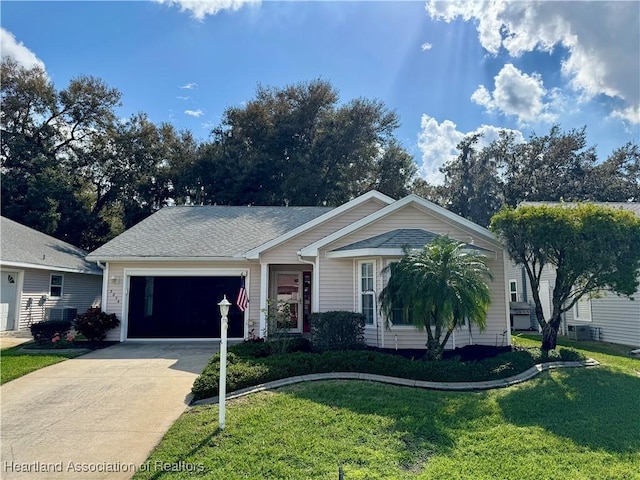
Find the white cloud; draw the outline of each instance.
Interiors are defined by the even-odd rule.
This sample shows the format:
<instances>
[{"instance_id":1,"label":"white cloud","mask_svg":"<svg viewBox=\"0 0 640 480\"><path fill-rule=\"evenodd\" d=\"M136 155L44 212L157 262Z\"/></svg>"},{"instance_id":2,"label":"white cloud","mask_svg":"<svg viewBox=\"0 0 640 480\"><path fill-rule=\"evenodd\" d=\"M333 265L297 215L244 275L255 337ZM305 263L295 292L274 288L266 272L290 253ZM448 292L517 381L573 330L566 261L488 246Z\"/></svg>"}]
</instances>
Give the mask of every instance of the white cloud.
<instances>
[{"instance_id":1,"label":"white cloud","mask_svg":"<svg viewBox=\"0 0 640 480\"><path fill-rule=\"evenodd\" d=\"M45 64L30 50L21 42L18 42L13 34L3 28L0 28L0 50L2 58L12 58L20 65L26 68L39 67L45 70Z\"/></svg>"},{"instance_id":2,"label":"white cloud","mask_svg":"<svg viewBox=\"0 0 640 480\"><path fill-rule=\"evenodd\" d=\"M190 99L190 97L188 96L177 96L176 98L181 100L185 100L185 101Z\"/></svg>"},{"instance_id":3,"label":"white cloud","mask_svg":"<svg viewBox=\"0 0 640 480\"><path fill-rule=\"evenodd\" d=\"M640 4L635 2L532 2L499 0L482 2L461 0L444 2L430 0L425 8L432 18L449 22L459 17L466 21L475 21L481 45L490 53L496 55L503 47L513 58L535 50L550 52L559 45L566 48L568 53L561 66L561 70L571 87L582 95L584 101L601 94L622 99L622 106L611 114L638 123L640 119L635 113L640 105Z\"/></svg>"},{"instance_id":4,"label":"white cloud","mask_svg":"<svg viewBox=\"0 0 640 480\"><path fill-rule=\"evenodd\" d=\"M184 114L195 117L201 117L204 113L204 111L200 109L196 110L186 110L185 109Z\"/></svg>"},{"instance_id":5,"label":"white cloud","mask_svg":"<svg viewBox=\"0 0 640 480\"><path fill-rule=\"evenodd\" d=\"M443 184L444 176L439 170L446 162L456 157L459 153L456 148L457 144L468 135L479 133L483 135L478 143L478 149L489 145L493 141L498 139L500 131L505 130L514 134L516 142L521 143L525 141L524 137L519 130L505 129L498 127L484 124L475 130L465 133L458 130L456 124L449 120L445 120L441 123L424 113L421 119L421 130L418 135L418 146L422 153L422 163L419 168L419 174L430 183L436 185Z\"/></svg>"},{"instance_id":6,"label":"white cloud","mask_svg":"<svg viewBox=\"0 0 640 480\"><path fill-rule=\"evenodd\" d=\"M183 85L178 88L182 89L186 89L190 90L194 89L199 85L196 83L191 82L193 83L188 83Z\"/></svg>"},{"instance_id":7,"label":"white cloud","mask_svg":"<svg viewBox=\"0 0 640 480\"><path fill-rule=\"evenodd\" d=\"M426 42L421 45L421 50L423 51L427 51L432 49L433 45L427 42Z\"/></svg>"},{"instance_id":8,"label":"white cloud","mask_svg":"<svg viewBox=\"0 0 640 480\"><path fill-rule=\"evenodd\" d=\"M525 124L536 121L554 121L557 116L548 111L553 107L553 102L545 103L545 98L552 99L543 85L541 77L537 74L528 75L523 73L511 64L506 64L494 78L494 89L491 93L483 84L472 94L471 100L491 111L496 109L506 115L516 116L520 124Z\"/></svg>"},{"instance_id":9,"label":"white cloud","mask_svg":"<svg viewBox=\"0 0 640 480\"><path fill-rule=\"evenodd\" d=\"M208 15L215 15L223 10L237 11L247 4L252 4L256 5L260 3L260 0L173 0L154 0L155 2L168 5L169 7L175 6L179 7L181 12L189 11L194 19L201 21Z\"/></svg>"}]
</instances>

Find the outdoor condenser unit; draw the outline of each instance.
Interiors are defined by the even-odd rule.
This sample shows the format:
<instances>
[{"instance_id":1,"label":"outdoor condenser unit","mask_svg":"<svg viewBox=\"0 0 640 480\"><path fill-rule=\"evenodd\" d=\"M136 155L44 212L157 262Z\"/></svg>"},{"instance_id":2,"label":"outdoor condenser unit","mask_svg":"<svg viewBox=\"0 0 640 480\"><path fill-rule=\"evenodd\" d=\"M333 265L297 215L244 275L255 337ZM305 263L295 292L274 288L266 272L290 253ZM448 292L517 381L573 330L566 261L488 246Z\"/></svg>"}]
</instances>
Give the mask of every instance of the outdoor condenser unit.
<instances>
[{"instance_id":1,"label":"outdoor condenser unit","mask_svg":"<svg viewBox=\"0 0 640 480\"><path fill-rule=\"evenodd\" d=\"M54 320L58 321L63 320L72 321L76 319L77 313L77 308L71 307L51 307L46 309L45 314L46 320Z\"/></svg>"},{"instance_id":2,"label":"outdoor condenser unit","mask_svg":"<svg viewBox=\"0 0 640 480\"><path fill-rule=\"evenodd\" d=\"M568 338L572 339L577 341L590 340L590 327L586 325L568 325L568 330L567 334Z\"/></svg>"}]
</instances>

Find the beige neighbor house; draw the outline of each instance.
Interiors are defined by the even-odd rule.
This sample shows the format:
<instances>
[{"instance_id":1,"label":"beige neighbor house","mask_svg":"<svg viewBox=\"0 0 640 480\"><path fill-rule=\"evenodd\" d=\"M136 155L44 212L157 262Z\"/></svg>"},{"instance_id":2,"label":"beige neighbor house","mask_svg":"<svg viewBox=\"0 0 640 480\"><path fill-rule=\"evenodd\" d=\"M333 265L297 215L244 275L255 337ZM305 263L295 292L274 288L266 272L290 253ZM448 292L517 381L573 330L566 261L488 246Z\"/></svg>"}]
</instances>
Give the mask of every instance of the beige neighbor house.
<instances>
[{"instance_id":1,"label":"beige neighbor house","mask_svg":"<svg viewBox=\"0 0 640 480\"><path fill-rule=\"evenodd\" d=\"M473 343L491 345L510 344L505 266L506 257L498 240L487 230L415 195L396 201L376 191L372 191L338 207L174 206L162 209L87 256L104 268L104 309L121 319L121 328L110 332L110 340L149 339L214 339L220 336L220 316L217 304L225 296L234 303L229 314L229 337L240 339L264 334L266 325L265 310L269 300L289 303L295 332L302 333L310 331L310 313L340 310L364 312L366 319L366 341L369 345L390 348L424 348L427 335L411 325L388 324L380 315L376 297L385 284L382 268L401 257L403 246L420 248L436 235L449 235L484 253L493 275L492 302L488 315L487 328L483 333L466 326L451 336L448 347L453 348ZM245 285L249 303L244 313L235 304L241 285Z\"/></svg>"},{"instance_id":2,"label":"beige neighbor house","mask_svg":"<svg viewBox=\"0 0 640 480\"><path fill-rule=\"evenodd\" d=\"M640 288L633 296L633 300L606 290L601 291L592 298L583 297L575 306L563 315L560 331L571 338L579 340L594 340L611 342L640 348ZM511 302L523 302L531 305L531 317L514 324L514 330L540 330L534 312L531 286L523 266L509 261L507 268L507 280ZM545 318L551 318L551 301L555 280L555 271L547 266L543 271L540 283L540 296ZM630 210L640 217L640 203L599 203L597 205ZM526 202L525 205L552 205L557 204L552 202Z\"/></svg>"},{"instance_id":3,"label":"beige neighbor house","mask_svg":"<svg viewBox=\"0 0 640 480\"><path fill-rule=\"evenodd\" d=\"M102 284L102 270L95 264L84 260L87 252L71 245L4 217L0 217L0 274L1 278L0 291L0 331L28 330L31 324L48 319L72 319L89 308L100 304Z\"/></svg>"}]
</instances>

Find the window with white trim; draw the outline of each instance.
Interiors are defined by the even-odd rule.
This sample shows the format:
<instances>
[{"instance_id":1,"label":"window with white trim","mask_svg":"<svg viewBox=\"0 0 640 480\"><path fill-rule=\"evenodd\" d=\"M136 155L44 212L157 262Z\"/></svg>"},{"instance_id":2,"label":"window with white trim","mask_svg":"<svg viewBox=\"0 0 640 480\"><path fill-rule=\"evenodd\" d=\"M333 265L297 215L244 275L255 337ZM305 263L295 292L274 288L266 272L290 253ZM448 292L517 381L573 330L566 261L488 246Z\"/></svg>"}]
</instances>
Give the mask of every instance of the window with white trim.
<instances>
[{"instance_id":1,"label":"window with white trim","mask_svg":"<svg viewBox=\"0 0 640 480\"><path fill-rule=\"evenodd\" d=\"M57 298L62 297L63 286L64 280L64 276L61 274L51 274L50 279L50 292L49 296L52 298Z\"/></svg>"},{"instance_id":2,"label":"window with white trim","mask_svg":"<svg viewBox=\"0 0 640 480\"><path fill-rule=\"evenodd\" d=\"M509 287L510 301L513 302L517 302L518 297L517 290L517 280L513 279L509 281Z\"/></svg>"},{"instance_id":3,"label":"window with white trim","mask_svg":"<svg viewBox=\"0 0 640 480\"><path fill-rule=\"evenodd\" d=\"M581 297L576 303L573 308L574 318L575 320L579 321L592 322L591 311L591 302L589 297Z\"/></svg>"},{"instance_id":4,"label":"window with white trim","mask_svg":"<svg viewBox=\"0 0 640 480\"><path fill-rule=\"evenodd\" d=\"M375 282L374 269L374 262L359 262L359 285L360 311L365 315L365 325L372 326L374 325L375 310L375 295L374 286Z\"/></svg>"}]
</instances>

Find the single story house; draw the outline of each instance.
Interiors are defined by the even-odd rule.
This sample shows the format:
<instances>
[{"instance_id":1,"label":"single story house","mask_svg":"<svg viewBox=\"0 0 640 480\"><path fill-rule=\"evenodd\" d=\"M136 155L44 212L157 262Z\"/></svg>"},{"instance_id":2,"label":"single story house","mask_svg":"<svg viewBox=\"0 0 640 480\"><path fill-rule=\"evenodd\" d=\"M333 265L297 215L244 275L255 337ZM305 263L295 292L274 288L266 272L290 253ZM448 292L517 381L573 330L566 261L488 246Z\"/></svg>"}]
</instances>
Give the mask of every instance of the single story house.
<instances>
[{"instance_id":1,"label":"single story house","mask_svg":"<svg viewBox=\"0 0 640 480\"><path fill-rule=\"evenodd\" d=\"M610 342L640 348L640 289L634 294L633 299L618 295L610 291L601 291L593 298L582 297L571 310L564 314L561 329L562 333L576 339L589 339ZM523 323L515 325L516 329L527 329L540 330L535 315L531 286L523 266L509 261L507 268L510 301L527 303L532 306L529 324ZM545 317L549 318L551 314L551 301L555 280L555 270L549 266L544 268L540 284L540 297ZM627 203L617 202L603 203L595 202L596 205L627 209L640 216L640 203ZM525 205L553 205L555 202L526 202Z\"/></svg>"},{"instance_id":2,"label":"single story house","mask_svg":"<svg viewBox=\"0 0 640 480\"><path fill-rule=\"evenodd\" d=\"M1 278L0 289L1 294L0 307L0 330L4 331L27 330L31 324L49 319L75 318L76 314L85 312L89 307L100 305L102 286L102 271L96 264L85 261L86 251L4 217L0 217L0 274Z\"/></svg>"},{"instance_id":3,"label":"single story house","mask_svg":"<svg viewBox=\"0 0 640 480\"><path fill-rule=\"evenodd\" d=\"M265 313L269 301L288 303L292 316L292 332L304 333L310 330L309 316L313 312L343 310L363 312L366 317L365 335L367 344L390 348L425 348L426 333L417 331L413 325L394 324L389 326L379 313L377 296L386 283L382 269L402 257L402 246L420 248L436 235L448 235L484 251L493 274L492 301L484 334L466 326L450 338L449 348L475 343L491 345L510 344L505 268L506 257L499 241L489 231L414 194L397 201L373 190L338 207L180 206L165 207L88 255L87 259L98 263L104 270L104 308L107 313L115 313L121 321L120 328L109 333L109 339L124 341L131 339L215 339L220 337L220 316L217 304L225 295L233 304L229 316L229 337L238 339L264 335L267 320ZM245 288L249 303L244 311L235 304L240 288Z\"/></svg>"}]
</instances>

